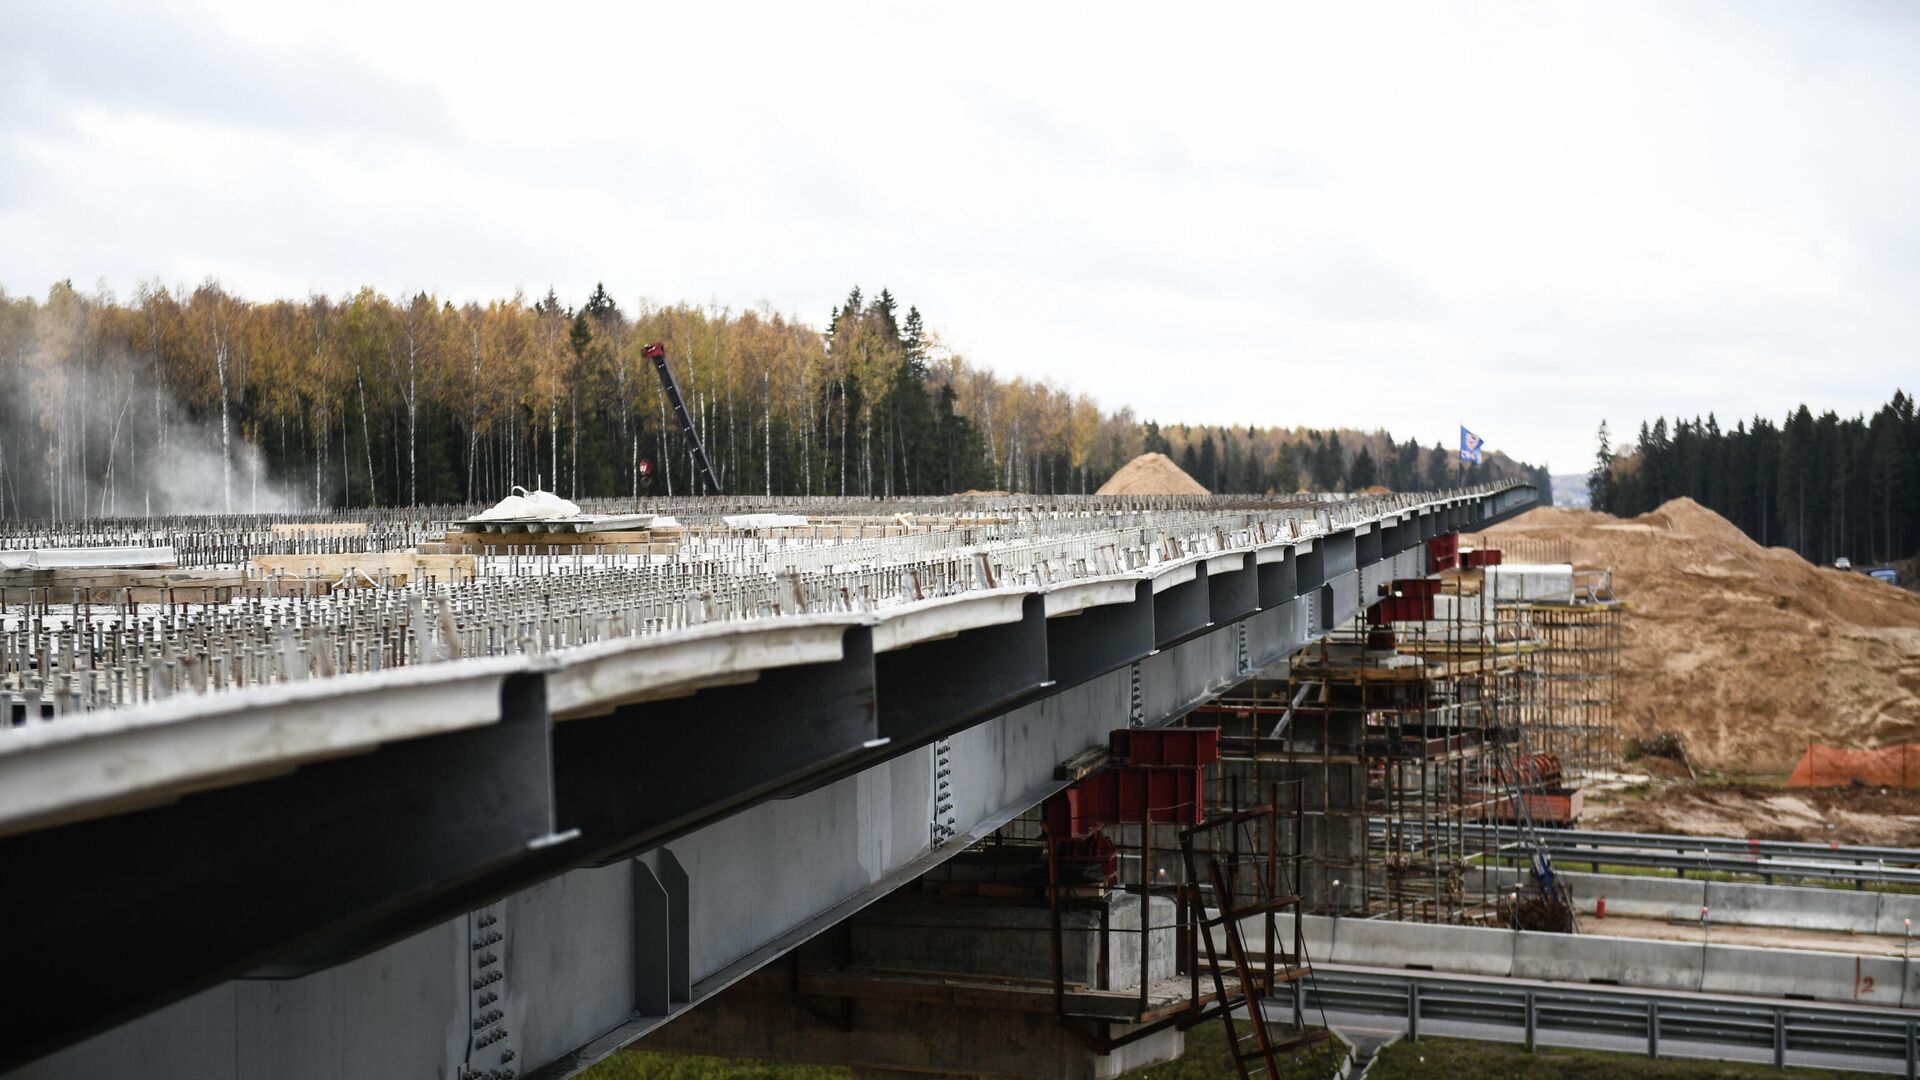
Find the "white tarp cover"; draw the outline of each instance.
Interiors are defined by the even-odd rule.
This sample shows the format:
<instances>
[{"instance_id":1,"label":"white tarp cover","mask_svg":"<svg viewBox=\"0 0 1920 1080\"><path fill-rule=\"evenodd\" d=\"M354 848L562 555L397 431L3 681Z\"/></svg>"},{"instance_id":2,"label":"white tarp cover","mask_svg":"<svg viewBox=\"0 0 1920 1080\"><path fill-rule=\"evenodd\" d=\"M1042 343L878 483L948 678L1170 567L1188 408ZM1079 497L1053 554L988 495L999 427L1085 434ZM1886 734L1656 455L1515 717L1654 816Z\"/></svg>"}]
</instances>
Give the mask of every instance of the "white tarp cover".
<instances>
[{"instance_id":1,"label":"white tarp cover","mask_svg":"<svg viewBox=\"0 0 1920 1080\"><path fill-rule=\"evenodd\" d=\"M169 568L177 565L176 550L170 546L155 547L113 547L49 548L0 551L0 570L62 569L73 568Z\"/></svg>"},{"instance_id":2,"label":"white tarp cover","mask_svg":"<svg viewBox=\"0 0 1920 1080\"><path fill-rule=\"evenodd\" d=\"M577 504L546 491L529 492L523 487L515 486L512 493L493 507L474 516L473 520L551 520L577 517L582 514Z\"/></svg>"}]
</instances>

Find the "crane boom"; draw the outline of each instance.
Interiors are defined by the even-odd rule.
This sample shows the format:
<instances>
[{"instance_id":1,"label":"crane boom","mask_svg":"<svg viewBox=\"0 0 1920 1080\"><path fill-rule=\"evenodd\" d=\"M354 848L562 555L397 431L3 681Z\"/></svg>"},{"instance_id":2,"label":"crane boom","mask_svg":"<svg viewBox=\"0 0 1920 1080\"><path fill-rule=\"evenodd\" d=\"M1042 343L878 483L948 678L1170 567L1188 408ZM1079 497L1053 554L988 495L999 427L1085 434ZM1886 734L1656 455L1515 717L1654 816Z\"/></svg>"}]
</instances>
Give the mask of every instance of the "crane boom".
<instances>
[{"instance_id":1,"label":"crane boom","mask_svg":"<svg viewBox=\"0 0 1920 1080\"><path fill-rule=\"evenodd\" d=\"M683 400L676 381L667 364L664 343L657 342L644 346L642 352L655 366L666 394L690 447L706 495L721 495L720 485L706 455L702 442Z\"/></svg>"}]
</instances>

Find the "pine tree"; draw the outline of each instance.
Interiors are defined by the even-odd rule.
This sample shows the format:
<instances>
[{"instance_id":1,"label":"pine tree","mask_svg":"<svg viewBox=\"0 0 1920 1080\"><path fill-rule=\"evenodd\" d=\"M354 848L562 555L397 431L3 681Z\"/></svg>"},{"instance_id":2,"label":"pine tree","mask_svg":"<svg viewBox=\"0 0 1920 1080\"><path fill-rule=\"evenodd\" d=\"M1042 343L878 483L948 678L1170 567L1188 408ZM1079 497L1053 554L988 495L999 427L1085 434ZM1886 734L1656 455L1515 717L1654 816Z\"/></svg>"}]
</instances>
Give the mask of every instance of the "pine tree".
<instances>
[{"instance_id":1,"label":"pine tree","mask_svg":"<svg viewBox=\"0 0 1920 1080\"><path fill-rule=\"evenodd\" d=\"M584 314L597 320L605 320L619 317L618 307L606 290L603 283L597 283L586 304L581 310Z\"/></svg>"},{"instance_id":2,"label":"pine tree","mask_svg":"<svg viewBox=\"0 0 1920 1080\"><path fill-rule=\"evenodd\" d=\"M1594 467L1588 476L1588 487L1591 507L1596 510L1611 513L1614 508L1613 452L1611 447L1607 422L1603 419L1600 424L1597 435L1598 443Z\"/></svg>"},{"instance_id":3,"label":"pine tree","mask_svg":"<svg viewBox=\"0 0 1920 1080\"><path fill-rule=\"evenodd\" d=\"M1347 490L1357 492L1373 486L1377 483L1375 461L1369 448L1363 444L1353 458L1348 471Z\"/></svg>"},{"instance_id":4,"label":"pine tree","mask_svg":"<svg viewBox=\"0 0 1920 1080\"><path fill-rule=\"evenodd\" d=\"M1301 470L1297 444L1283 441L1277 449L1273 467L1274 487L1277 492L1287 494L1298 491L1301 486Z\"/></svg>"},{"instance_id":5,"label":"pine tree","mask_svg":"<svg viewBox=\"0 0 1920 1080\"><path fill-rule=\"evenodd\" d=\"M922 317L916 307L910 307L901 330L901 347L906 360L915 370L917 374L925 375L926 369L926 336Z\"/></svg>"}]
</instances>

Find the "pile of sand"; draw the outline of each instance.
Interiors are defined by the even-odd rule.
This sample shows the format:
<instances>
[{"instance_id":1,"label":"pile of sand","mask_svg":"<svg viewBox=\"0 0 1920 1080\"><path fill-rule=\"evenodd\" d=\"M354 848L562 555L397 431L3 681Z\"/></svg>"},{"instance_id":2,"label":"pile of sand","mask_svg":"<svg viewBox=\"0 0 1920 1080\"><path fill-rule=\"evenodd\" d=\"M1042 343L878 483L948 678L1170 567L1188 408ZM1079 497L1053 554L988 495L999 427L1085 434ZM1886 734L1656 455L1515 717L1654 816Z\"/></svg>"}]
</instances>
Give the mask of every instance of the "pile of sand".
<instances>
[{"instance_id":1,"label":"pile of sand","mask_svg":"<svg viewBox=\"0 0 1920 1080\"><path fill-rule=\"evenodd\" d=\"M1740 774L1787 773L1811 742L1859 749L1920 739L1920 596L1857 574L1816 567L1787 549L1762 547L1724 519L1689 499L1680 499L1627 521L1587 510L1542 507L1494 529L1489 539L1515 535L1564 542L1579 567L1613 568L1616 593L1628 603L1615 697L1615 719L1627 736L1669 729L1682 733L1695 765Z\"/></svg>"},{"instance_id":2,"label":"pile of sand","mask_svg":"<svg viewBox=\"0 0 1920 1080\"><path fill-rule=\"evenodd\" d=\"M1095 494L1104 496L1119 495L1137 496L1178 495L1206 495L1210 493L1164 454L1152 452L1140 455L1118 470Z\"/></svg>"}]
</instances>

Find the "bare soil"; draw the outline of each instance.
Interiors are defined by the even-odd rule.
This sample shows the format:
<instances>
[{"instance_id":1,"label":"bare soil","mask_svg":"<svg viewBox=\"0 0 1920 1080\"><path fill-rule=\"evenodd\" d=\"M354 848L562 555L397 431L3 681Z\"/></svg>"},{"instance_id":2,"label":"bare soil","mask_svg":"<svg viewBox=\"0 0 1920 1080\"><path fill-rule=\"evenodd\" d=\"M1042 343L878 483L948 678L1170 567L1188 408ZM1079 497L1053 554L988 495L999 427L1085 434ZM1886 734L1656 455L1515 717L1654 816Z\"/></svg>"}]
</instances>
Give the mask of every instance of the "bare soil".
<instances>
[{"instance_id":1,"label":"bare soil","mask_svg":"<svg viewBox=\"0 0 1920 1080\"><path fill-rule=\"evenodd\" d=\"M1705 934L1713 944L1719 944L1816 951L1898 956L1902 954L1903 940L1896 936L1722 924L1712 924ZM1590 935L1664 941L1701 942L1703 935L1701 925L1695 920L1671 920L1613 916L1602 918L1587 915L1581 917L1580 932Z\"/></svg>"},{"instance_id":2,"label":"bare soil","mask_svg":"<svg viewBox=\"0 0 1920 1080\"><path fill-rule=\"evenodd\" d=\"M1567 508L1539 508L1491 531L1489 540L1512 535L1564 543L1580 568L1612 568L1616 594L1628 603L1615 695L1615 721L1626 736L1646 736L1664 729L1682 733L1695 766L1737 776L1785 775L1811 743L1862 749L1920 739L1920 595L1866 577L1811 565L1789 549L1762 547L1724 519L1689 499L1679 499L1631 520Z\"/></svg>"},{"instance_id":3,"label":"bare soil","mask_svg":"<svg viewBox=\"0 0 1920 1080\"><path fill-rule=\"evenodd\" d=\"M1754 784L1676 784L1656 786L1640 797L1630 792L1592 792L1581 826L1592 829L1773 840L1920 847L1920 791L1885 788L1792 788Z\"/></svg>"}]
</instances>

